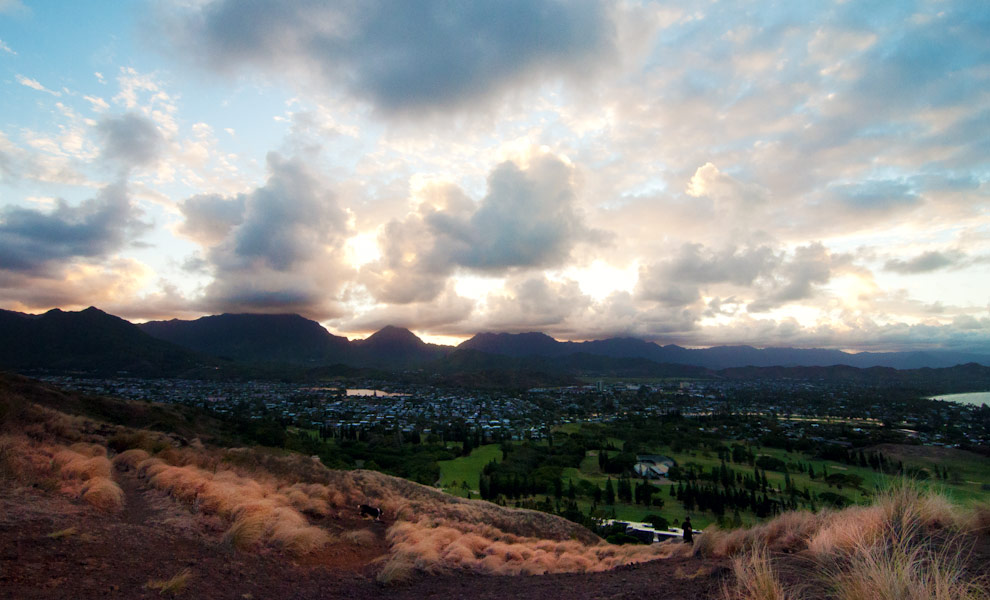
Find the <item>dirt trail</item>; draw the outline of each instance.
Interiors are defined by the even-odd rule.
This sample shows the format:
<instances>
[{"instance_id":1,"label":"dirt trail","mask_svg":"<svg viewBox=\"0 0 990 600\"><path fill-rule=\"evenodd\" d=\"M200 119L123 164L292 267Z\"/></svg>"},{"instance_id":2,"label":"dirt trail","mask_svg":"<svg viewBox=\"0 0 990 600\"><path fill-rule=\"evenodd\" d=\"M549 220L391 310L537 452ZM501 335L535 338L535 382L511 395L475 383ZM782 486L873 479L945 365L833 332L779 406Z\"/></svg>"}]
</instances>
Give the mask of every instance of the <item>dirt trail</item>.
<instances>
[{"instance_id":1,"label":"dirt trail","mask_svg":"<svg viewBox=\"0 0 990 600\"><path fill-rule=\"evenodd\" d=\"M120 486L125 494L125 509L118 517L126 523L133 525L148 525L154 516L162 511L152 508L146 496L147 491L135 476L120 469L116 469L114 473L114 479Z\"/></svg>"}]
</instances>

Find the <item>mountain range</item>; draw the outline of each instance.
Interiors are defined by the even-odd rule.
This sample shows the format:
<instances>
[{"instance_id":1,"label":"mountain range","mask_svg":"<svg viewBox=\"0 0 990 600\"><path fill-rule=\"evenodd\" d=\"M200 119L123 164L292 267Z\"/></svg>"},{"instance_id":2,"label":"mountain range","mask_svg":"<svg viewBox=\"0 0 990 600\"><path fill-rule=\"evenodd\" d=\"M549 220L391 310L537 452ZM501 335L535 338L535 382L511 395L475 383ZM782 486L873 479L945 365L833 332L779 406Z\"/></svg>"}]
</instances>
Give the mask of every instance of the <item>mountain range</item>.
<instances>
[{"instance_id":1,"label":"mountain range","mask_svg":"<svg viewBox=\"0 0 990 600\"><path fill-rule=\"evenodd\" d=\"M407 329L388 326L367 338L353 341L330 333L318 323L297 315L225 314L190 320L154 321L136 325L92 307L76 313L54 309L39 316L0 309L0 367L21 370L39 369L109 374L124 372L145 376L195 376L212 371L228 372L266 365L270 368L315 369L336 365L387 370L425 370L440 373L493 371L538 372L561 374L607 374L619 376L700 376L706 372L742 368L850 366L861 369L884 367L899 369L944 368L966 363L990 364L990 356L942 351L853 354L831 349L755 348L748 346L725 346L694 350L674 345L665 346L633 338L617 338L580 342L559 341L542 333L480 333L456 346L428 344Z\"/></svg>"}]
</instances>

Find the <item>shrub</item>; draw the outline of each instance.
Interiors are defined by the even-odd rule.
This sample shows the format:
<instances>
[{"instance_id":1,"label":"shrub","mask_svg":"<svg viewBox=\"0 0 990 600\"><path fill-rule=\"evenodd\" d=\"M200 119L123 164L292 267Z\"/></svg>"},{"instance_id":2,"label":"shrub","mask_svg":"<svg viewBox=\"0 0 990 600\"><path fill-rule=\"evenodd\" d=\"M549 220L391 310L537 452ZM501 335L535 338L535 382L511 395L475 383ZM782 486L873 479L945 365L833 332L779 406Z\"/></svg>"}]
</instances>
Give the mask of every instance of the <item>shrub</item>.
<instances>
[{"instance_id":1,"label":"shrub","mask_svg":"<svg viewBox=\"0 0 990 600\"><path fill-rule=\"evenodd\" d=\"M116 466L121 466L127 469L136 469L139 463L141 463L149 458L149 453L143 449L137 448L133 448L122 452L113 458L112 464Z\"/></svg>"},{"instance_id":2,"label":"shrub","mask_svg":"<svg viewBox=\"0 0 990 600\"><path fill-rule=\"evenodd\" d=\"M60 468L60 475L65 479L79 479L86 480L97 477L110 478L112 466L108 458L102 455L96 455L88 456L70 449L57 452L54 456L54 461Z\"/></svg>"},{"instance_id":3,"label":"shrub","mask_svg":"<svg viewBox=\"0 0 990 600\"><path fill-rule=\"evenodd\" d=\"M81 494L83 500L95 507L103 511L113 512L122 510L124 505L124 494L121 488L115 482L108 478L102 477L94 477L86 482Z\"/></svg>"}]
</instances>

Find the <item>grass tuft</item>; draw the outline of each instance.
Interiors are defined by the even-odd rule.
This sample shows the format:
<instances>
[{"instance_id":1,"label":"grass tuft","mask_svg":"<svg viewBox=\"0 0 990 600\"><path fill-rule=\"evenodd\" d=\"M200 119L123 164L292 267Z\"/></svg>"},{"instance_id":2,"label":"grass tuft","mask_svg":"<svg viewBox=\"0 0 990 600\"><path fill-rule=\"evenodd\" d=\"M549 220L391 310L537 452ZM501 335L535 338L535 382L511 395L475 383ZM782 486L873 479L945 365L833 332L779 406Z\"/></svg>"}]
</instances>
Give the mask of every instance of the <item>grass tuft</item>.
<instances>
[{"instance_id":1,"label":"grass tuft","mask_svg":"<svg viewBox=\"0 0 990 600\"><path fill-rule=\"evenodd\" d=\"M414 574L414 568L413 561L404 555L393 555L385 564L377 575L376 580L383 585L387 586L396 585L410 581Z\"/></svg>"},{"instance_id":2,"label":"grass tuft","mask_svg":"<svg viewBox=\"0 0 990 600\"><path fill-rule=\"evenodd\" d=\"M191 577L191 571L187 568L171 578L167 580L151 580L146 583L145 587L154 590L158 590L160 595L168 594L174 596L179 594L187 588Z\"/></svg>"},{"instance_id":3,"label":"grass tuft","mask_svg":"<svg viewBox=\"0 0 990 600\"><path fill-rule=\"evenodd\" d=\"M124 506L124 493L120 486L109 478L101 477L96 477L87 481L82 490L81 495L82 499L91 505L101 510L108 512L116 512L122 510Z\"/></svg>"},{"instance_id":4,"label":"grass tuft","mask_svg":"<svg viewBox=\"0 0 990 600\"><path fill-rule=\"evenodd\" d=\"M46 538L47 537L51 539L60 539L73 536L79 533L77 527L70 527L65 529L60 530L47 534Z\"/></svg>"},{"instance_id":5,"label":"grass tuft","mask_svg":"<svg viewBox=\"0 0 990 600\"><path fill-rule=\"evenodd\" d=\"M148 459L150 455L148 452L140 448L133 448L122 452L113 458L112 463L116 466L132 470L137 469L138 464Z\"/></svg>"},{"instance_id":6,"label":"grass tuft","mask_svg":"<svg viewBox=\"0 0 990 600\"><path fill-rule=\"evenodd\" d=\"M733 572L735 579L735 588L723 587L723 597L727 600L786 600L790 597L786 593L771 564L769 549L765 547L759 547L751 550L747 553L733 559Z\"/></svg>"}]
</instances>

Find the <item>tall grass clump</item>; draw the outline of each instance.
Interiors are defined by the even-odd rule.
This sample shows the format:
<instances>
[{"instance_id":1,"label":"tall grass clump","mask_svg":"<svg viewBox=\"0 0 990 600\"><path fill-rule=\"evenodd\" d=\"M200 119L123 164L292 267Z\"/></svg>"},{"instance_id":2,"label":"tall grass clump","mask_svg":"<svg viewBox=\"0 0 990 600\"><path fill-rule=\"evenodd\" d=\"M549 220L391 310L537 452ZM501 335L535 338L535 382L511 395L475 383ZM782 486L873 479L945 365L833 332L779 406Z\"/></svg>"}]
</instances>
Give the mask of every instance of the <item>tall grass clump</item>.
<instances>
[{"instance_id":1,"label":"tall grass clump","mask_svg":"<svg viewBox=\"0 0 990 600\"><path fill-rule=\"evenodd\" d=\"M192 576L191 570L187 568L174 576L166 580L150 580L145 585L146 588L159 591L160 595L168 594L171 595L177 595L186 589Z\"/></svg>"},{"instance_id":2,"label":"tall grass clump","mask_svg":"<svg viewBox=\"0 0 990 600\"><path fill-rule=\"evenodd\" d=\"M91 505L101 510L109 512L116 512L122 510L124 506L124 493L120 486L109 478L101 477L94 477L86 482L82 489L81 494L82 499Z\"/></svg>"},{"instance_id":3,"label":"tall grass clump","mask_svg":"<svg viewBox=\"0 0 990 600\"><path fill-rule=\"evenodd\" d=\"M854 549L851 554L831 568L830 573L832 596L840 600L975 600L988 598L987 589L967 576L964 563L967 554L964 545L953 539L936 545L912 539L919 534L917 526L904 530L892 528L887 532L889 537L881 543L864 544Z\"/></svg>"},{"instance_id":4,"label":"tall grass clump","mask_svg":"<svg viewBox=\"0 0 990 600\"><path fill-rule=\"evenodd\" d=\"M751 529L717 533L709 542L711 555L735 556L733 567L735 586L724 590L726 599L817 598L822 591L827 591L827 597L842 600L989 600L986 581L973 576L968 570L975 536L982 535L980 525L988 514L985 506L977 506L967 511L955 505L943 494L908 480L876 492L871 505L824 512L787 514ZM773 573L770 549L800 553L792 568L811 576L814 584L785 586Z\"/></svg>"},{"instance_id":5,"label":"tall grass clump","mask_svg":"<svg viewBox=\"0 0 990 600\"><path fill-rule=\"evenodd\" d=\"M140 448L133 448L122 452L113 458L112 463L115 466L121 467L128 470L136 470L138 465L150 457L148 452Z\"/></svg>"},{"instance_id":6,"label":"tall grass clump","mask_svg":"<svg viewBox=\"0 0 990 600\"><path fill-rule=\"evenodd\" d=\"M65 449L57 452L52 459L59 468L59 472L63 479L77 479L86 480L98 477L110 478L112 467L110 460L105 456L96 452L91 448L82 448L84 453L71 449Z\"/></svg>"},{"instance_id":7,"label":"tall grass clump","mask_svg":"<svg viewBox=\"0 0 990 600\"><path fill-rule=\"evenodd\" d=\"M272 481L262 481L227 470L209 471L193 465L175 466L158 457L152 457L136 463L138 473L147 478L152 486L166 492L176 499L191 506L195 510L217 515L231 523L224 537L225 541L238 549L247 550L265 543L271 543L295 555L307 554L329 543L332 537L326 530L310 525L302 510L326 514L328 510L319 487L296 487ZM173 460L184 461L185 457L172 453L159 453ZM127 461L135 461L142 457L136 453Z\"/></svg>"},{"instance_id":8,"label":"tall grass clump","mask_svg":"<svg viewBox=\"0 0 990 600\"><path fill-rule=\"evenodd\" d=\"M734 587L727 586L723 588L723 597L727 600L786 600L792 597L786 593L771 564L769 550L765 547L756 547L751 549L746 553L733 559L732 567L734 578Z\"/></svg>"}]
</instances>

